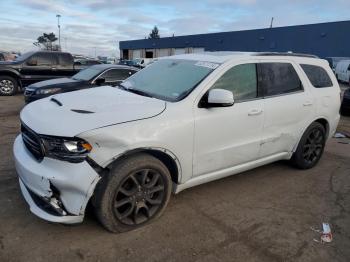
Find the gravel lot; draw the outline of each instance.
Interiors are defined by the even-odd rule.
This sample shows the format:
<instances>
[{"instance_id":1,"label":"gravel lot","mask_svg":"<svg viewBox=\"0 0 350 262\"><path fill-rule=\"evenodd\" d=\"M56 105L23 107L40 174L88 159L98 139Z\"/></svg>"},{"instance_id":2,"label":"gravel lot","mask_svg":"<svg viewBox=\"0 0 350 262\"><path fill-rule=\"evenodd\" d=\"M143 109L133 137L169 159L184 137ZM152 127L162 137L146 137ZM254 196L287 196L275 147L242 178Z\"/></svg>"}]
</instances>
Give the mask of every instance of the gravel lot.
<instances>
[{"instance_id":1,"label":"gravel lot","mask_svg":"<svg viewBox=\"0 0 350 262\"><path fill-rule=\"evenodd\" d=\"M297 170L282 161L237 175L190 189L172 197L170 204L162 217L153 224L135 231L122 234L110 234L99 225L92 212L88 213L84 223L76 226L67 226L45 222L31 214L19 191L12 155L12 145L15 137L19 130L19 112L23 106L23 98L21 94L14 97L0 97L0 261L211 261L350 261L350 144L342 144L338 141L350 141L345 139L331 139L328 143L323 157L318 165L313 169L304 171ZM322 222L330 222L334 238L332 243L326 244L317 243L312 239L319 238L319 234L311 230L310 227L320 228ZM342 117L338 130L350 131L350 117Z\"/></svg>"}]
</instances>

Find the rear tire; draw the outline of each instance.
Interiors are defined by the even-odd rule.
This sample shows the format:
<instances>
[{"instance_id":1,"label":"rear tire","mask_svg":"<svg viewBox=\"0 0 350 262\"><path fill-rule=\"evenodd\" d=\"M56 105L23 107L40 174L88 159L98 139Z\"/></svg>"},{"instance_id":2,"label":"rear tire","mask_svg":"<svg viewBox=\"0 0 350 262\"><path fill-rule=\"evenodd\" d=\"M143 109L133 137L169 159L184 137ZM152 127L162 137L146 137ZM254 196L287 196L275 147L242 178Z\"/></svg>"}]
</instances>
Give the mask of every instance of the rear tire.
<instances>
[{"instance_id":1,"label":"rear tire","mask_svg":"<svg viewBox=\"0 0 350 262\"><path fill-rule=\"evenodd\" d=\"M0 95L3 96L11 96L16 94L18 87L18 83L16 79L12 77L8 76L0 76Z\"/></svg>"},{"instance_id":2,"label":"rear tire","mask_svg":"<svg viewBox=\"0 0 350 262\"><path fill-rule=\"evenodd\" d=\"M326 131L324 127L318 122L313 122L307 129L304 133L299 143L297 148L292 157L291 161L294 166L300 169L308 169L313 167L317 164L323 153L325 145L326 139Z\"/></svg>"},{"instance_id":3,"label":"rear tire","mask_svg":"<svg viewBox=\"0 0 350 262\"><path fill-rule=\"evenodd\" d=\"M159 217L164 211L169 201L172 189L172 182L169 170L161 161L148 154L140 153L124 159L113 166L109 174L102 178L95 191L93 203L97 217L103 226L108 230L115 233L130 231L147 224Z\"/></svg>"}]
</instances>

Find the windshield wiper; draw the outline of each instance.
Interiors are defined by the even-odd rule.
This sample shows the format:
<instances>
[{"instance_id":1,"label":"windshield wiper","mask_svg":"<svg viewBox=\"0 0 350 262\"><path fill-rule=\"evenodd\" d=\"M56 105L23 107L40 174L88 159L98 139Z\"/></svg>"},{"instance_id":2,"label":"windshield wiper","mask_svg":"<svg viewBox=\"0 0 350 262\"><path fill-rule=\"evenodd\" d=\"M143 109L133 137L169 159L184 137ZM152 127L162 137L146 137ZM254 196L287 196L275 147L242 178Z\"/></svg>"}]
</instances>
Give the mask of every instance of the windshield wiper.
<instances>
[{"instance_id":1,"label":"windshield wiper","mask_svg":"<svg viewBox=\"0 0 350 262\"><path fill-rule=\"evenodd\" d=\"M123 84L121 84L117 85L121 88L120 89L130 92L143 96L149 97L153 98L154 97L150 94L144 91L136 89L130 88L125 87Z\"/></svg>"},{"instance_id":2,"label":"windshield wiper","mask_svg":"<svg viewBox=\"0 0 350 262\"><path fill-rule=\"evenodd\" d=\"M120 84L117 85L120 89L125 90L126 90L127 92L128 88L124 86L124 85L120 83Z\"/></svg>"},{"instance_id":3,"label":"windshield wiper","mask_svg":"<svg viewBox=\"0 0 350 262\"><path fill-rule=\"evenodd\" d=\"M151 97L152 99L153 96L146 92L141 90L128 88L127 91L140 95L148 97Z\"/></svg>"}]
</instances>

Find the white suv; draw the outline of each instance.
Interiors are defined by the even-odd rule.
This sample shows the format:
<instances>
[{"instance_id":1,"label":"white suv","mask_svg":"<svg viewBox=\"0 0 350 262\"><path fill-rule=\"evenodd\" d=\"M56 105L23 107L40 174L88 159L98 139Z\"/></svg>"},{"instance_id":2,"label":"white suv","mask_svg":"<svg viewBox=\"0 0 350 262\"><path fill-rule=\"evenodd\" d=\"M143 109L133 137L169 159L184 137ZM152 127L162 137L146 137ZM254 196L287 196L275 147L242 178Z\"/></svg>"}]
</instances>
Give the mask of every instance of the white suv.
<instances>
[{"instance_id":1,"label":"white suv","mask_svg":"<svg viewBox=\"0 0 350 262\"><path fill-rule=\"evenodd\" d=\"M21 111L22 131L14 143L14 154L21 190L33 213L46 220L63 223L77 223L83 220L85 209L90 200L101 223L111 232L121 232L133 229L159 217L166 207L172 191L176 193L187 188L231 175L279 160L288 159L297 167L304 169L313 167L321 157L326 141L335 131L339 120L340 90L334 75L327 62L307 55L264 53L214 53L181 55L161 59L127 79L118 87L103 87L52 96L27 106Z\"/></svg>"}]
</instances>

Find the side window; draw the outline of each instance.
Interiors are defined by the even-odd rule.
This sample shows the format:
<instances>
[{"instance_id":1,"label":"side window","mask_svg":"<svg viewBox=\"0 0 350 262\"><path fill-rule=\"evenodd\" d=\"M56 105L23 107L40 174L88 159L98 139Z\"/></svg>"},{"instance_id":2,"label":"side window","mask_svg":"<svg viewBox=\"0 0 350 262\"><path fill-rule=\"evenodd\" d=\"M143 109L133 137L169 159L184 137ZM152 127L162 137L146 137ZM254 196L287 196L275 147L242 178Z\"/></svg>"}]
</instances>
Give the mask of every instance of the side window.
<instances>
[{"instance_id":1,"label":"side window","mask_svg":"<svg viewBox=\"0 0 350 262\"><path fill-rule=\"evenodd\" d=\"M303 90L302 84L292 64L286 63L258 63L259 73L259 86L263 91L265 96L272 96L276 95L289 93L298 91Z\"/></svg>"},{"instance_id":2,"label":"side window","mask_svg":"<svg viewBox=\"0 0 350 262\"><path fill-rule=\"evenodd\" d=\"M89 60L89 62L88 60L86 64L89 65L94 65L98 64L98 62L91 60Z\"/></svg>"},{"instance_id":3,"label":"side window","mask_svg":"<svg viewBox=\"0 0 350 262\"><path fill-rule=\"evenodd\" d=\"M257 79L256 64L242 64L233 67L226 72L221 78L216 81L212 87L212 89L225 89L230 91L233 93L235 101L239 101L252 99L257 98L258 94L257 89Z\"/></svg>"},{"instance_id":4,"label":"side window","mask_svg":"<svg viewBox=\"0 0 350 262\"><path fill-rule=\"evenodd\" d=\"M53 57L50 53L38 53L34 55L29 59L37 62L37 66L51 66L53 63L54 58Z\"/></svg>"},{"instance_id":5,"label":"side window","mask_svg":"<svg viewBox=\"0 0 350 262\"><path fill-rule=\"evenodd\" d=\"M62 53L64 54L59 54L58 57L59 64L62 66L69 66L73 64L73 58L68 54Z\"/></svg>"},{"instance_id":6,"label":"side window","mask_svg":"<svg viewBox=\"0 0 350 262\"><path fill-rule=\"evenodd\" d=\"M301 64L301 66L311 83L314 87L318 88L322 88L329 87L333 86L332 82L326 70L321 67L313 65Z\"/></svg>"},{"instance_id":7,"label":"side window","mask_svg":"<svg viewBox=\"0 0 350 262\"><path fill-rule=\"evenodd\" d=\"M114 82L119 80L123 80L130 76L129 71L130 73L130 70L120 69L111 69L99 77L101 78L105 78L106 82Z\"/></svg>"}]
</instances>

